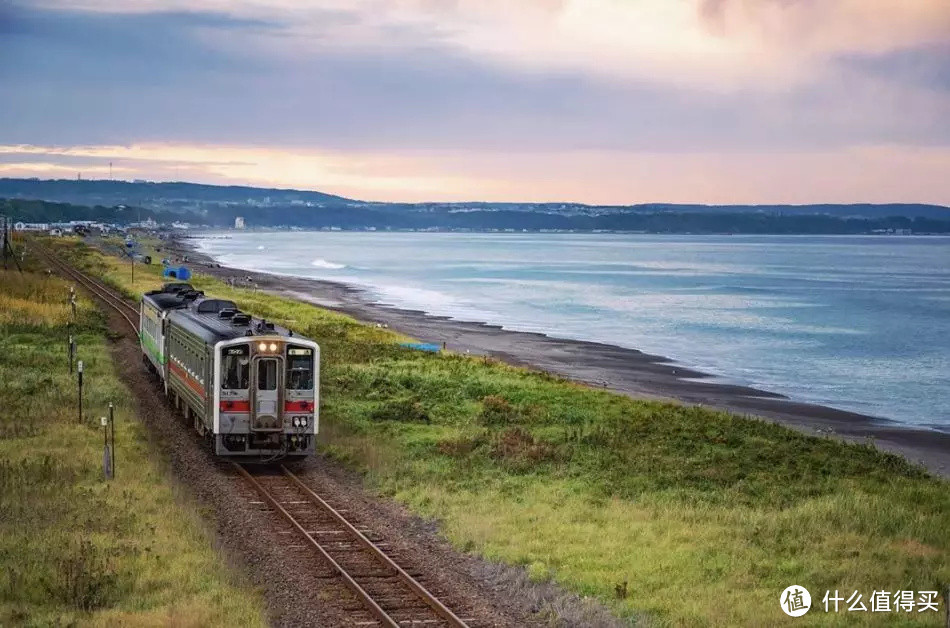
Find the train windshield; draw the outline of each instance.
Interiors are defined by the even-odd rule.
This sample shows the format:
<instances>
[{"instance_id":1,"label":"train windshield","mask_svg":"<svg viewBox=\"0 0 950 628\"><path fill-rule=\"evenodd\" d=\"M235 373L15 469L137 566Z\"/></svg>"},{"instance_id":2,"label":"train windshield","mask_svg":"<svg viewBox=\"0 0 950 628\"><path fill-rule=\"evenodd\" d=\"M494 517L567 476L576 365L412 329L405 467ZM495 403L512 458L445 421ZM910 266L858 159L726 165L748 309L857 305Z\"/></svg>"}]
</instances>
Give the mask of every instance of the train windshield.
<instances>
[{"instance_id":1,"label":"train windshield","mask_svg":"<svg viewBox=\"0 0 950 628\"><path fill-rule=\"evenodd\" d=\"M287 388L291 390L309 390L313 388L314 380L313 349L305 347L289 346L287 352Z\"/></svg>"},{"instance_id":2,"label":"train windshield","mask_svg":"<svg viewBox=\"0 0 950 628\"><path fill-rule=\"evenodd\" d=\"M222 388L233 390L244 390L248 389L249 379L249 345L239 345L237 346L227 347L223 350L222 363Z\"/></svg>"},{"instance_id":3,"label":"train windshield","mask_svg":"<svg viewBox=\"0 0 950 628\"><path fill-rule=\"evenodd\" d=\"M277 365L277 360L272 358L258 360L257 365L257 372L258 382L257 389L261 391L277 390L277 378L278 374Z\"/></svg>"}]
</instances>

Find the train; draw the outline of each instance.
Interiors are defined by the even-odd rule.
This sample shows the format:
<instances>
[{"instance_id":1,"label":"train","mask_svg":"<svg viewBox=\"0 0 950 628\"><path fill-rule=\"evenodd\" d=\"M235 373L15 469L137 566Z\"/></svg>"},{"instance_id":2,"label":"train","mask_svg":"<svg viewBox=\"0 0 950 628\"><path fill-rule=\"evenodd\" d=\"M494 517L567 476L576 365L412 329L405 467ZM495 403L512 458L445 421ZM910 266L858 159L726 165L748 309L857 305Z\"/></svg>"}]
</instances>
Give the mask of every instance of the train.
<instances>
[{"instance_id":1,"label":"train","mask_svg":"<svg viewBox=\"0 0 950 628\"><path fill-rule=\"evenodd\" d=\"M233 301L209 297L186 282L173 282L144 294L140 303L139 335L143 362L158 377L170 402L206 441L215 455L225 457L271 459L305 457L314 454L319 425L319 381L320 349L317 343L266 320L241 312Z\"/></svg>"}]
</instances>

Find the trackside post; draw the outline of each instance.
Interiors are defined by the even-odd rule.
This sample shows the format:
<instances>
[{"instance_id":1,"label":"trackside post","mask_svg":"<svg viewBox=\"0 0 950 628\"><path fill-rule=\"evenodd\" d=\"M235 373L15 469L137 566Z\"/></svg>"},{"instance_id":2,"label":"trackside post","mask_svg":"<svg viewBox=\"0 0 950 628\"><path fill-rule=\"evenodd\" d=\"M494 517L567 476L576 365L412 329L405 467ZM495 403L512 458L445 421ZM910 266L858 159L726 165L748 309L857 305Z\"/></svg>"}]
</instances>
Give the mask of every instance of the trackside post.
<instances>
[{"instance_id":1,"label":"trackside post","mask_svg":"<svg viewBox=\"0 0 950 628\"><path fill-rule=\"evenodd\" d=\"M78 417L80 424L82 421L82 403L83 399L82 395L83 381L83 375L84 365L82 360L79 360L77 367L78 399Z\"/></svg>"}]
</instances>

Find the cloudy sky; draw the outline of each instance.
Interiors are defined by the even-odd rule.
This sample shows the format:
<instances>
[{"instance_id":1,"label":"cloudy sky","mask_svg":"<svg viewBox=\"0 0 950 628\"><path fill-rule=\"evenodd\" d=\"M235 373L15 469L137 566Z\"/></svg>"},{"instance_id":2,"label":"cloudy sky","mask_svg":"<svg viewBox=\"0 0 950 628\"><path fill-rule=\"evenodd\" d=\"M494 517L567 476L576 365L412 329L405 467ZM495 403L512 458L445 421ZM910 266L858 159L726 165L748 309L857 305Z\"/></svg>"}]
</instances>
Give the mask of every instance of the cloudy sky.
<instances>
[{"instance_id":1,"label":"cloudy sky","mask_svg":"<svg viewBox=\"0 0 950 628\"><path fill-rule=\"evenodd\" d=\"M950 0L465 0L62 0L0 0L0 176L108 178L111 161L114 177L298 187L375 200L571 200L597 203L700 202L704 203L910 201L950 204Z\"/></svg>"}]
</instances>

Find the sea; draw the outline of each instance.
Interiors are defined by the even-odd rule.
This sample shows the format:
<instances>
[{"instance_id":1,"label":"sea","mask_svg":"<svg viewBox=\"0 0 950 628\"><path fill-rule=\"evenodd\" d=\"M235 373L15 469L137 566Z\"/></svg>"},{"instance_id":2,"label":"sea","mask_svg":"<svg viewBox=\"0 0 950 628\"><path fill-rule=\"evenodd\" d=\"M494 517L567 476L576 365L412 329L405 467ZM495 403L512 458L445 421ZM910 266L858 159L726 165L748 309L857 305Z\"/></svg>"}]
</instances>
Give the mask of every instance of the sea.
<instances>
[{"instance_id":1,"label":"sea","mask_svg":"<svg viewBox=\"0 0 950 628\"><path fill-rule=\"evenodd\" d=\"M336 281L364 288L367 298L387 305L565 338L602 342L669 357L727 382L755 386L797 399L890 419L906 425L950 432L950 238L919 236L803 236L365 232L228 232L206 234L197 241L199 248L223 264L244 269Z\"/></svg>"}]
</instances>

